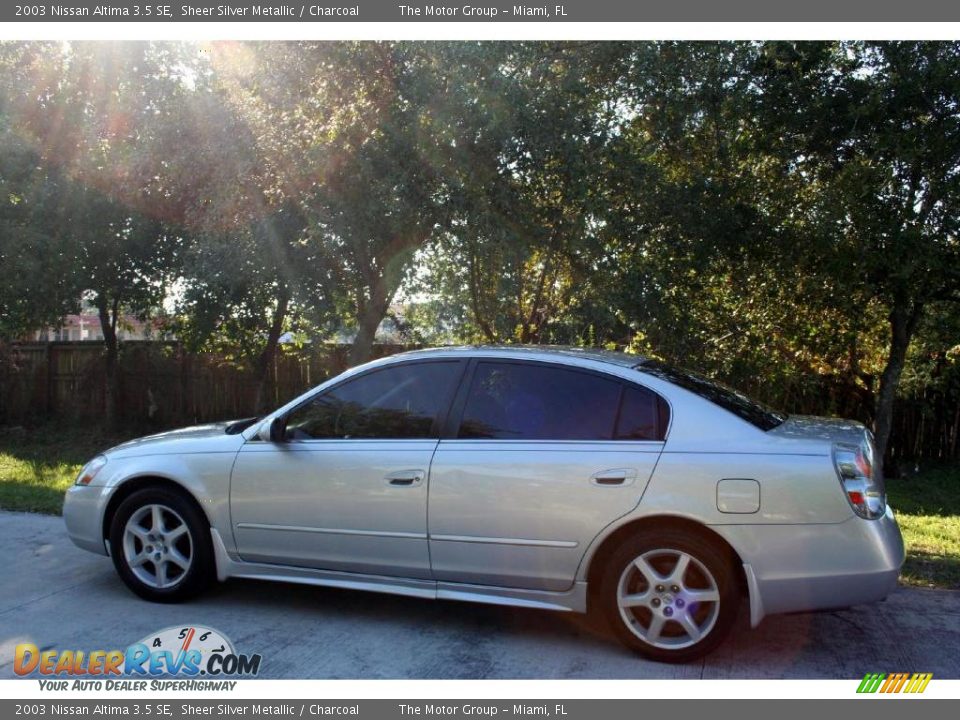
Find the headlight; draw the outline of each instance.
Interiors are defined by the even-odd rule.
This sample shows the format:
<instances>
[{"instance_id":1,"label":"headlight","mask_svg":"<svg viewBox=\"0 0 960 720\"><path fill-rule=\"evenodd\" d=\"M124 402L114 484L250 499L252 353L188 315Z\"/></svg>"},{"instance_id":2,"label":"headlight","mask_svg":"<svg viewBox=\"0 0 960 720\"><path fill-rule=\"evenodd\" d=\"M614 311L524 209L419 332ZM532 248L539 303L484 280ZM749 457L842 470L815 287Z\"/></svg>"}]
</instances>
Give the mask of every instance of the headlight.
<instances>
[{"instance_id":1,"label":"headlight","mask_svg":"<svg viewBox=\"0 0 960 720\"><path fill-rule=\"evenodd\" d=\"M100 470L104 467L107 462L107 457L100 455L94 458L85 465L81 470L75 482L76 485L89 485Z\"/></svg>"}]
</instances>

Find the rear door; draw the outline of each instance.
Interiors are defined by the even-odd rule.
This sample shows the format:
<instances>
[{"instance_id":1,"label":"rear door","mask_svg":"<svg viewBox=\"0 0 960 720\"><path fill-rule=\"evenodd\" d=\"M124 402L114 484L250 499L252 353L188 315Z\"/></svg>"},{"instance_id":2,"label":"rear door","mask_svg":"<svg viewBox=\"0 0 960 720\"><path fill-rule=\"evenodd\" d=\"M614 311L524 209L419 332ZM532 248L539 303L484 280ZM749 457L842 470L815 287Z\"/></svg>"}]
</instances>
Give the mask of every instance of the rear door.
<instances>
[{"instance_id":1,"label":"rear door","mask_svg":"<svg viewBox=\"0 0 960 720\"><path fill-rule=\"evenodd\" d=\"M452 411L451 437L440 440L431 469L429 519L431 564L435 578L440 581L558 591L571 587L580 561L589 543L605 526L637 505L662 449L669 416L667 403L649 390L609 375L558 364L511 360L483 359L474 361Z\"/></svg>"},{"instance_id":2,"label":"rear door","mask_svg":"<svg viewBox=\"0 0 960 720\"><path fill-rule=\"evenodd\" d=\"M318 395L287 414L285 442L249 441L237 456L231 480L231 514L238 550L243 560L382 575L430 579L430 567L427 540L427 499L429 466L438 442L440 417L445 414L462 373L463 363L457 360L423 361L393 364L350 378Z\"/></svg>"}]
</instances>

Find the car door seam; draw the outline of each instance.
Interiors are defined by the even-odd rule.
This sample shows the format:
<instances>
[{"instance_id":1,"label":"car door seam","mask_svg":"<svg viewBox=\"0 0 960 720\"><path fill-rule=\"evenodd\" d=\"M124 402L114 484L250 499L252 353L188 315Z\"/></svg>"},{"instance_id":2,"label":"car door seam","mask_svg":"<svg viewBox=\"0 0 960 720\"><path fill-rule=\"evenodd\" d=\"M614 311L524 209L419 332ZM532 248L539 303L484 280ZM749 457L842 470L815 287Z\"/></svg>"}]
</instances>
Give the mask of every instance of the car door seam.
<instances>
[{"instance_id":1,"label":"car door seam","mask_svg":"<svg viewBox=\"0 0 960 720\"><path fill-rule=\"evenodd\" d=\"M228 517L230 536L233 540L233 544L234 552L239 556L239 544L236 535L233 517L233 498L232 487L234 476L234 471L241 453L249 441L245 441L236 451L232 460L228 480Z\"/></svg>"},{"instance_id":2,"label":"car door seam","mask_svg":"<svg viewBox=\"0 0 960 720\"><path fill-rule=\"evenodd\" d=\"M439 448L442 438L438 438L436 442L427 467L425 483L426 483L425 494L425 531L426 545L428 560L428 566L431 579L435 582L438 582L434 572L430 542L430 500L432 468L434 460ZM449 415L450 409L448 407L447 414Z\"/></svg>"}]
</instances>

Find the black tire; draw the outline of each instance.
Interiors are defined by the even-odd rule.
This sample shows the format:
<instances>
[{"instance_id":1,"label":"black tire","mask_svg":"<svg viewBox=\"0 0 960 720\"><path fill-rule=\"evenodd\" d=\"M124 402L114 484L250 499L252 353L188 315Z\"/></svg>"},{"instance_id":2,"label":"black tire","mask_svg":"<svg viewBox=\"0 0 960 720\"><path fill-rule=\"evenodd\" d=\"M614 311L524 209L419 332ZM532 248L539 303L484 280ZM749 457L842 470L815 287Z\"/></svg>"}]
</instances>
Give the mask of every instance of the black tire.
<instances>
[{"instance_id":1,"label":"black tire","mask_svg":"<svg viewBox=\"0 0 960 720\"><path fill-rule=\"evenodd\" d=\"M715 649L730 633L737 616L741 599L736 580L736 570L729 552L699 533L686 532L678 528L651 528L637 533L614 552L607 563L601 579L599 600L605 617L616 636L627 646L647 658L661 662L682 663L700 658ZM664 577L676 569L682 555L688 556L684 583L679 592L672 592L671 583L658 581L652 586L634 561L643 557L642 565ZM640 636L646 634L654 638L654 612L661 616L655 621L664 623L656 645ZM703 633L696 639L677 621L680 617ZM639 606L620 609L621 588L629 603L635 598ZM719 599L699 602L692 598L714 596Z\"/></svg>"},{"instance_id":2,"label":"black tire","mask_svg":"<svg viewBox=\"0 0 960 720\"><path fill-rule=\"evenodd\" d=\"M208 522L196 505L181 493L164 487L149 487L133 493L120 504L111 521L109 533L112 559L118 573L125 584L140 597L154 602L175 603L194 597L208 586L214 575L215 569ZM171 540L167 535L155 545L145 545L154 541L139 537L132 539L133 533L125 540L127 524L134 515L141 514L148 525L147 513L151 515L153 507L162 507L162 530L171 525L175 531L182 525L187 530ZM137 569L131 566L124 542L129 542L137 556L161 557L166 584L160 584L160 568L151 558L139 564ZM188 567L184 569L169 557L185 558L189 547ZM143 578L153 574L160 586L155 586ZM145 553L148 548L162 554ZM137 524L138 529L148 532L141 525ZM160 534L152 535L148 537L160 538Z\"/></svg>"}]
</instances>

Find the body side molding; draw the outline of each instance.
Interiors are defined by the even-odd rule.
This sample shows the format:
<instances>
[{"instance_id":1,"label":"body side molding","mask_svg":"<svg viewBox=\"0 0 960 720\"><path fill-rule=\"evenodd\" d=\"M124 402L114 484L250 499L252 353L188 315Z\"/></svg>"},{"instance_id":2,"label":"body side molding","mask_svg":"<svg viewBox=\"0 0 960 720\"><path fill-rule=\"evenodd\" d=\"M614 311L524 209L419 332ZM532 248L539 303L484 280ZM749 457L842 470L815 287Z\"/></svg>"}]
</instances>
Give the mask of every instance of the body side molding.
<instances>
[{"instance_id":1,"label":"body side molding","mask_svg":"<svg viewBox=\"0 0 960 720\"><path fill-rule=\"evenodd\" d=\"M587 583L577 581L569 591L557 592L465 584L373 575L260 563L243 562L230 557L218 529L211 528L217 579L222 582L231 577L267 580L386 593L431 599L444 599L563 611L587 612Z\"/></svg>"}]
</instances>

